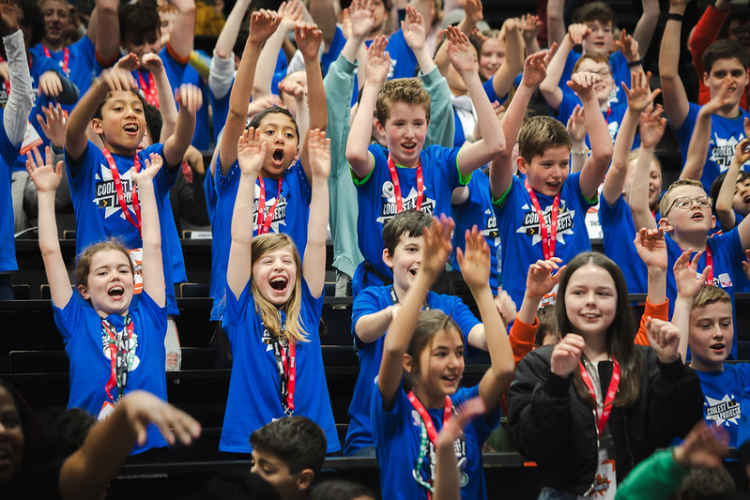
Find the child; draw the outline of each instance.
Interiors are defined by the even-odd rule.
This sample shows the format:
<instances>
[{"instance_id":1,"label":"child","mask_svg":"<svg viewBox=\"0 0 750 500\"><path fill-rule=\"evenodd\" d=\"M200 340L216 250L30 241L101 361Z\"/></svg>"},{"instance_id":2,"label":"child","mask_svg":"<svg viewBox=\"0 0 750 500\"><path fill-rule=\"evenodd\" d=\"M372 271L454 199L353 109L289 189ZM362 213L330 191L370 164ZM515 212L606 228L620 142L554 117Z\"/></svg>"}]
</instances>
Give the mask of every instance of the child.
<instances>
[{"instance_id":1,"label":"child","mask_svg":"<svg viewBox=\"0 0 750 500\"><path fill-rule=\"evenodd\" d=\"M519 156L517 162L518 168L527 172L524 180L514 176L509 155L500 155L492 162L490 179L494 207L503 248L502 256L503 286L517 304L521 303L526 270L529 264L538 260L547 260L554 256L561 258L563 265L579 252L591 248L585 224L585 211L596 202L597 189L612 158L612 144L603 116L599 110L594 90L596 79L592 75L581 73L573 75L571 87L583 100L586 127L591 138L592 153L579 173L569 175L570 138L564 126L552 117L537 116L530 119L518 130L523 114L523 109L544 73L538 69L533 76L524 76L525 83L520 86L505 118L504 129L512 145L518 135Z\"/></svg>"},{"instance_id":2,"label":"child","mask_svg":"<svg viewBox=\"0 0 750 500\"><path fill-rule=\"evenodd\" d=\"M292 500L309 498L309 489L320 473L326 455L326 438L322 430L311 419L301 416L292 416L277 419L253 431L249 438L252 446L251 471L270 483L279 494L282 500Z\"/></svg>"},{"instance_id":3,"label":"child","mask_svg":"<svg viewBox=\"0 0 750 500\"><path fill-rule=\"evenodd\" d=\"M367 76L358 111L353 120L347 143L346 157L352 167L353 179L358 188L359 210L358 222L359 244L366 264L375 270L358 283L353 279L353 293L366 286L392 281L392 273L381 260L383 244L381 237L383 223L397 213L410 207L429 213L450 213L450 200L453 189L469 182L471 172L487 162L505 147L505 143L498 121L482 87L477 71L475 51L464 35L450 27L449 37L451 61L461 74L476 108L482 139L459 148L448 148L433 146L423 149L429 114L429 97L417 79L406 79L385 81L390 67L389 58L384 52L386 41L384 37L378 37L368 51ZM373 113L378 131L386 134L388 148L370 143Z\"/></svg>"},{"instance_id":4,"label":"child","mask_svg":"<svg viewBox=\"0 0 750 500\"><path fill-rule=\"evenodd\" d=\"M393 270L394 280L392 285L374 286L368 287L355 296L352 312L352 332L358 352L360 369L349 409L350 422L347 431L345 446L345 455L364 455L375 456L373 428L370 418L370 406L373 388L372 383L381 361L384 337L403 305L403 300L411 287L424 259L424 231L432 222L432 218L423 212L410 209L396 215L385 224L383 232L384 248L382 257L388 268ZM458 326L465 343L486 350L483 326L459 297L429 292L425 302L425 309L437 309L449 316Z\"/></svg>"},{"instance_id":5,"label":"child","mask_svg":"<svg viewBox=\"0 0 750 500\"><path fill-rule=\"evenodd\" d=\"M556 313L563 338L558 345L538 348L527 355L519 364L508 395L510 429L521 452L528 458L537 462L544 486L540 498L555 498L582 495L597 495L610 499L616 491L616 486L638 462L660 447L668 445L674 437L684 435L700 417L701 394L698 377L681 362L678 351L679 332L675 329L648 329L652 348L635 346L633 340L634 327L627 298L627 290L623 276L616 264L601 254L585 251L570 261L560 277Z\"/></svg>"},{"instance_id":6,"label":"child","mask_svg":"<svg viewBox=\"0 0 750 500\"><path fill-rule=\"evenodd\" d=\"M747 50L742 44L734 40L719 40L710 45L703 56L704 72L701 76L709 89L712 99L720 93L723 85L727 85L725 96L714 111L707 116L705 124L710 141L703 145L704 154L694 159L699 168L697 175L691 174L688 178L700 178L705 190L709 190L714 179L728 168L736 145L747 136L744 129L744 118L750 115L738 106L748 84L748 67ZM659 70L665 113L671 127L679 140L683 162L689 162L688 149L694 130L699 128L701 106L689 102L678 69L682 20L687 4L684 0L670 0L669 14L662 39L659 57Z\"/></svg>"},{"instance_id":7,"label":"child","mask_svg":"<svg viewBox=\"0 0 750 500\"><path fill-rule=\"evenodd\" d=\"M253 117L250 126L256 129L267 146L261 173L253 190L253 204L247 221L256 236L268 233L284 233L289 235L300 253L305 251L308 232L306 223L311 202L311 160L306 143L301 143L297 123L287 110L278 106L273 106L261 111ZM223 283L230 246L230 229L226 224L230 221L241 171L237 163L238 141L245 127L249 101L259 52L264 42L275 30L280 21L274 12L256 11L251 18L251 30L230 97L230 109L220 142L214 181L218 195L214 220L221 219L214 232L217 236L213 243L212 274L216 291L214 316L221 317L223 313L225 287ZM298 45L305 55L311 91L310 128L325 129L327 122L325 98L320 67L316 61L322 33L311 25L300 25L295 29Z\"/></svg>"},{"instance_id":8,"label":"child","mask_svg":"<svg viewBox=\"0 0 750 500\"><path fill-rule=\"evenodd\" d=\"M268 156L269 142L261 139L261 132L250 127L242 136L238 149L238 160L241 172L232 218L232 238L227 269L227 304L225 323L232 351L233 366L219 450L237 453L251 452L247 436L254 430L277 418L297 414L307 416L321 426L326 436L328 454L340 449L326 384L318 328L322 311L325 266L326 226L328 219L328 177L330 166L330 145L323 132L313 128L306 139L309 152L312 188L310 218L303 264L291 238L284 234L265 234L252 238L253 230L246 222L253 203L252 190Z\"/></svg>"},{"instance_id":9,"label":"child","mask_svg":"<svg viewBox=\"0 0 750 500\"><path fill-rule=\"evenodd\" d=\"M153 153L144 159L144 168L130 178L137 187L142 207L143 291L134 295L134 268L127 249L116 240L103 241L86 247L79 255L75 270L76 288L72 288L60 249L54 207L55 192L61 180L62 162L53 167L51 150L46 148L46 165L37 152L28 158L27 167L38 194L39 244L50 289L55 324L63 337L70 364L70 390L68 407L82 408L101 419L108 416L126 393L143 388L166 401L166 388L164 339L167 327L165 284L162 260L162 243L154 183L163 162L160 155ZM167 445L155 427L149 427L146 441L140 439L133 453Z\"/></svg>"},{"instance_id":10,"label":"child","mask_svg":"<svg viewBox=\"0 0 750 500\"><path fill-rule=\"evenodd\" d=\"M464 341L455 323L443 311L433 310L420 312L432 284L442 271L451 252L451 233L454 223L444 215L425 230L424 259L394 321L385 338L381 363L372 400L371 416L375 433L383 498L406 499L430 498L433 488L437 441L437 433L453 416L453 408L470 398L479 396L490 413L467 426L463 438L454 442L454 450L460 471L463 498L481 500L487 497L481 458L482 445L498 421L500 398L513 372L513 358L503 322L495 306L489 286L489 248L476 228L466 235L466 251L457 250L463 276L475 298L488 334L487 339L492 364L476 387L458 389L464 369Z\"/></svg>"},{"instance_id":11,"label":"child","mask_svg":"<svg viewBox=\"0 0 750 500\"><path fill-rule=\"evenodd\" d=\"M708 424L714 424L725 428L729 435L729 446L737 448L750 438L750 428L747 424L743 411L747 412L750 404L746 388L750 375L748 363L725 363L731 354L734 334L732 300L728 293L720 288L705 284L705 275L710 271L706 268L699 276L703 279L696 279L697 258L690 259L688 253L684 253L674 264L674 274L678 292L672 322L683 334L684 338L681 343L681 356L686 359L688 346L691 358L690 366L696 370L700 379L704 397L704 418Z\"/></svg>"},{"instance_id":12,"label":"child","mask_svg":"<svg viewBox=\"0 0 750 500\"><path fill-rule=\"evenodd\" d=\"M714 204L713 208L722 231L729 231L742 221L750 211L750 172L740 170L742 166L733 161L728 170L717 178L712 185L710 194Z\"/></svg>"}]
</instances>

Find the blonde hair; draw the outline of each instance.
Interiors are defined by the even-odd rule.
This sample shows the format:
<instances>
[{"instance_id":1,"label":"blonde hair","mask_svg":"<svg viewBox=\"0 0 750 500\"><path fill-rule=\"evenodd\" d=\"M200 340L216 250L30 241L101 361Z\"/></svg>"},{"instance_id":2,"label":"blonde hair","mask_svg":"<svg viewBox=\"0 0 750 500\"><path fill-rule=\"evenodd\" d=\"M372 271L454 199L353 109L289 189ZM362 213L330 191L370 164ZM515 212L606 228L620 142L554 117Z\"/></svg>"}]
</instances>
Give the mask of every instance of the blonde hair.
<instances>
[{"instance_id":1,"label":"blonde hair","mask_svg":"<svg viewBox=\"0 0 750 500\"><path fill-rule=\"evenodd\" d=\"M91 261L94 255L100 251L111 250L121 251L125 256L130 267L131 275L135 274L134 268L128 250L122 242L116 238L110 238L110 239L90 245L83 250L79 256L75 267L73 273L75 284L81 286L86 286L88 277L90 272Z\"/></svg>"},{"instance_id":2,"label":"blonde hair","mask_svg":"<svg viewBox=\"0 0 750 500\"><path fill-rule=\"evenodd\" d=\"M659 210L662 217L666 217L669 209L671 208L672 202L670 195L671 192L678 187L683 186L692 186L700 188L705 193L703 185L700 181L692 179L679 179L671 184L664 193L659 204Z\"/></svg>"},{"instance_id":3,"label":"blonde hair","mask_svg":"<svg viewBox=\"0 0 750 500\"><path fill-rule=\"evenodd\" d=\"M710 285L703 285L695 296L692 308L703 307L718 302L722 302L731 303L731 299L728 293L723 289Z\"/></svg>"},{"instance_id":4,"label":"blonde hair","mask_svg":"<svg viewBox=\"0 0 750 500\"><path fill-rule=\"evenodd\" d=\"M297 278L291 295L288 301L283 307L286 313L286 322L283 329L281 323L281 313L279 309L262 295L254 280L251 280L251 290L256 306L256 311L260 314L262 323L273 336L284 336L290 341L309 341L306 337L308 333L303 328L310 328L318 325L303 325L300 318L301 306L301 275L302 269L300 256L293 241L288 235L281 233L268 233L255 237L252 241L252 251L251 266L266 253L289 247L293 256L297 272Z\"/></svg>"}]
</instances>

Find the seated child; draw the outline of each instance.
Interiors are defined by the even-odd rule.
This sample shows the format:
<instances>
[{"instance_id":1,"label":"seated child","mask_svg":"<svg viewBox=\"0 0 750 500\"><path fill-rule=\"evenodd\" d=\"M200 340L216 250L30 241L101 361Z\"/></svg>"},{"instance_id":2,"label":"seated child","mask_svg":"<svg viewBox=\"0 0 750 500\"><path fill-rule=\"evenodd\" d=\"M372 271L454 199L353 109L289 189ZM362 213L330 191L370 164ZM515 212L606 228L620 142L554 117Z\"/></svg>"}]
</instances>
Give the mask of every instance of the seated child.
<instances>
[{"instance_id":1,"label":"seated child","mask_svg":"<svg viewBox=\"0 0 750 500\"><path fill-rule=\"evenodd\" d=\"M289 416L274 420L252 432L249 442L252 446L251 463L251 472L257 474L273 486L282 500L293 500L309 498L310 488L319 475L326 455L326 437L321 429L309 418L302 416Z\"/></svg>"},{"instance_id":2,"label":"seated child","mask_svg":"<svg viewBox=\"0 0 750 500\"><path fill-rule=\"evenodd\" d=\"M405 296L412 285L423 261L424 231L432 222L432 218L423 212L411 209L400 213L386 222L383 232L384 248L381 256L388 268L393 270L394 280L393 285L371 286L355 296L352 313L352 332L358 352L360 369L348 413L350 418L344 450L345 455L374 455L374 437L370 414L370 405L373 387L372 383L381 361L384 337L401 307ZM484 327L464 303L457 297L430 292L427 296L424 309L440 309L457 324L464 340L475 347L484 348Z\"/></svg>"},{"instance_id":3,"label":"seated child","mask_svg":"<svg viewBox=\"0 0 750 500\"><path fill-rule=\"evenodd\" d=\"M353 294L368 285L388 283L392 280L392 273L381 259L383 243L381 238L383 223L404 209L415 208L429 213L451 213L450 201L453 189L469 182L471 172L487 162L506 145L496 117L479 80L475 51L464 35L453 28L449 32L451 61L460 71L477 111L482 140L451 149L435 145L423 149L429 118L430 98L418 79L401 79L386 81L389 68L389 57L384 52L386 39L379 36L368 51L367 76L358 111L354 118L348 138L346 156L352 168L353 179L358 189L359 211L358 227L359 243L365 261L358 269L353 282ZM388 148L370 143L373 115L376 115L376 128L387 137ZM365 264L371 272L364 273Z\"/></svg>"}]
</instances>

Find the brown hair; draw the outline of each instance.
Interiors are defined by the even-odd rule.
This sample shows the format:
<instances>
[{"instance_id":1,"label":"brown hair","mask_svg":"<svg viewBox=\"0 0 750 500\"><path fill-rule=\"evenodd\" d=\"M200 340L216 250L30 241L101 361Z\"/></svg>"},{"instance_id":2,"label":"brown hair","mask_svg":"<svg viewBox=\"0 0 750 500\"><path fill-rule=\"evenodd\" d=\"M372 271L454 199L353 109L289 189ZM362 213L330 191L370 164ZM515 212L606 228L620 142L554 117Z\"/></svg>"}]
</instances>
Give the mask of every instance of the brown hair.
<instances>
[{"instance_id":1,"label":"brown hair","mask_svg":"<svg viewBox=\"0 0 750 500\"><path fill-rule=\"evenodd\" d=\"M672 202L670 194L675 188L682 186L694 186L699 188L705 192L703 185L700 181L692 179L680 179L670 184L662 196L659 206L659 210L662 217L666 217L668 212L671 208Z\"/></svg>"},{"instance_id":2,"label":"brown hair","mask_svg":"<svg viewBox=\"0 0 750 500\"><path fill-rule=\"evenodd\" d=\"M413 375L419 372L419 357L422 351L430 344L437 333L442 330L454 330L464 343L463 336L458 326L452 318L441 310L435 309L426 310L420 311L413 335L408 346L406 353L411 356L414 369L412 373L405 373L405 380L407 388L413 387Z\"/></svg>"},{"instance_id":3,"label":"brown hair","mask_svg":"<svg viewBox=\"0 0 750 500\"><path fill-rule=\"evenodd\" d=\"M547 149L560 146L571 147L571 141L565 126L553 117L540 115L531 117L524 122L519 132L518 138L519 154L526 162L531 163L533 157L538 156L542 156Z\"/></svg>"},{"instance_id":4,"label":"brown hair","mask_svg":"<svg viewBox=\"0 0 750 500\"><path fill-rule=\"evenodd\" d=\"M432 222L432 217L424 212L414 209L409 209L401 212L387 221L383 228L383 235L384 247L388 250L390 255L393 256L396 247L402 235L407 235L407 237L419 237L423 235L425 228L429 226Z\"/></svg>"},{"instance_id":5,"label":"brown hair","mask_svg":"<svg viewBox=\"0 0 750 500\"><path fill-rule=\"evenodd\" d=\"M584 252L579 254L568 263L560 277L555 311L560 332L564 335L576 331L566 313L565 293L570 278L576 270L588 264L592 264L607 271L614 281L617 297L615 316L605 334L608 354L618 361L621 371L621 382L614 402L615 406L626 406L632 403L639 397L640 387L640 357L634 346L634 340L636 329L628 299L627 286L622 272L615 262L599 252ZM594 402L584 384L579 372L574 370L574 384L579 397L593 406Z\"/></svg>"},{"instance_id":6,"label":"brown hair","mask_svg":"<svg viewBox=\"0 0 750 500\"><path fill-rule=\"evenodd\" d=\"M578 60L574 66L572 73L578 72L580 65L586 60L591 60L597 63L601 63L606 64L610 71L610 74L612 74L612 70L609 64L609 59L605 56L601 54L583 54Z\"/></svg>"},{"instance_id":7,"label":"brown hair","mask_svg":"<svg viewBox=\"0 0 750 500\"><path fill-rule=\"evenodd\" d=\"M297 271L297 277L294 289L287 303L283 307L286 313L286 322L282 331L281 316L279 309L261 294L254 280L251 280L251 289L257 310L260 314L263 325L275 336L285 336L288 340L307 341L306 333L302 328L314 328L318 325L302 325L300 316L301 306L301 291L302 267L299 254L293 241L288 235L281 233L269 233L255 237L252 241L251 267L266 253L288 247L291 248Z\"/></svg>"},{"instance_id":8,"label":"brown hair","mask_svg":"<svg viewBox=\"0 0 750 500\"><path fill-rule=\"evenodd\" d=\"M75 284L79 286L86 286L90 270L91 261L94 255L100 251L107 250L115 250L121 252L126 256L132 276L135 272L128 250L120 240L115 238L110 239L93 244L88 246L79 254L77 262L73 272L74 280Z\"/></svg>"},{"instance_id":9,"label":"brown hair","mask_svg":"<svg viewBox=\"0 0 750 500\"><path fill-rule=\"evenodd\" d=\"M391 106L396 102L402 102L415 105L421 105L424 107L427 120L429 123L430 111L430 96L418 78L399 78L386 81L378 94L376 103L375 116L381 125L385 126L385 122L389 118Z\"/></svg>"},{"instance_id":10,"label":"brown hair","mask_svg":"<svg viewBox=\"0 0 750 500\"><path fill-rule=\"evenodd\" d=\"M598 21L604 24L610 23L614 26L615 17L614 12L611 7L604 2L598 1L586 3L574 11L574 22L579 23Z\"/></svg>"}]
</instances>

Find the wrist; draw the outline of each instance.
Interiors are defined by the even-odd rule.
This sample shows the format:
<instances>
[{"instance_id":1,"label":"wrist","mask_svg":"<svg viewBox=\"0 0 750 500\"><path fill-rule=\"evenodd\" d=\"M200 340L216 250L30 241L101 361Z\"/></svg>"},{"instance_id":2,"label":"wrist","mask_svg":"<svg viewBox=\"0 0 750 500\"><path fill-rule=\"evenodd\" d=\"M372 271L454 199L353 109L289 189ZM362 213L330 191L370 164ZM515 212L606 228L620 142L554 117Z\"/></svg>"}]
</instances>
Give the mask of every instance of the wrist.
<instances>
[{"instance_id":1,"label":"wrist","mask_svg":"<svg viewBox=\"0 0 750 500\"><path fill-rule=\"evenodd\" d=\"M647 268L648 279L659 278L666 275L666 269L665 267L649 265Z\"/></svg>"},{"instance_id":2,"label":"wrist","mask_svg":"<svg viewBox=\"0 0 750 500\"><path fill-rule=\"evenodd\" d=\"M589 149L586 145L584 140L579 141L573 141L571 145L571 149L570 153L575 155L588 154Z\"/></svg>"},{"instance_id":3,"label":"wrist","mask_svg":"<svg viewBox=\"0 0 750 500\"><path fill-rule=\"evenodd\" d=\"M686 454L683 446L680 445L673 448L672 455L674 461L678 464L683 466L687 466Z\"/></svg>"}]
</instances>

